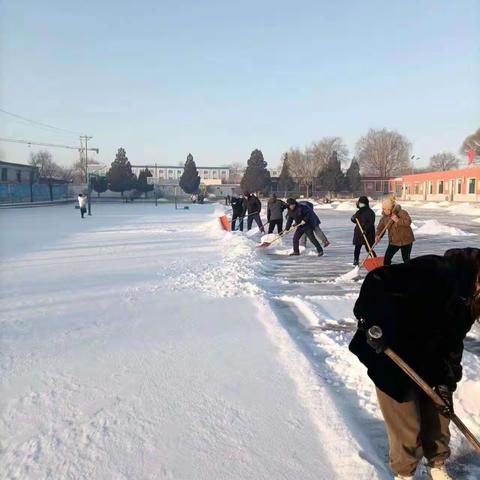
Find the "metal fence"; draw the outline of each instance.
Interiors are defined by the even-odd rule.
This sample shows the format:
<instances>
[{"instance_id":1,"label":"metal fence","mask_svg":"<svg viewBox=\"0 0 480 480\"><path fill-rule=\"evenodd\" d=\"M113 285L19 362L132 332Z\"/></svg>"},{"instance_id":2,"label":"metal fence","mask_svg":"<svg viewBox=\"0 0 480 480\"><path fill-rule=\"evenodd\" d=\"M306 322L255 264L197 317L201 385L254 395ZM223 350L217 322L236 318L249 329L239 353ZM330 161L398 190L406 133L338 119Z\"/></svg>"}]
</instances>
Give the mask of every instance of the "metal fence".
<instances>
[{"instance_id":1,"label":"metal fence","mask_svg":"<svg viewBox=\"0 0 480 480\"><path fill-rule=\"evenodd\" d=\"M64 184L55 185L39 184L0 184L0 203L13 203L36 202L56 200L60 200L68 198L68 185Z\"/></svg>"}]
</instances>

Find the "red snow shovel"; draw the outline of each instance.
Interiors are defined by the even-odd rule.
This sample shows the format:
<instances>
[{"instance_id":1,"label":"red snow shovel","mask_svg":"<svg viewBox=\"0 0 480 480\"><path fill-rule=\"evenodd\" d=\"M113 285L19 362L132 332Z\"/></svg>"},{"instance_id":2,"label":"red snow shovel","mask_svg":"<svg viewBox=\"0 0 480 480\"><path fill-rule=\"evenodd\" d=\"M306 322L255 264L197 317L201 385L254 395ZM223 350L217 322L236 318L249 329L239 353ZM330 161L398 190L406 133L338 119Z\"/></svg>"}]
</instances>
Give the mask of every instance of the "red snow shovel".
<instances>
[{"instance_id":1,"label":"red snow shovel","mask_svg":"<svg viewBox=\"0 0 480 480\"><path fill-rule=\"evenodd\" d=\"M384 257L375 257L373 254L373 248L380 242L375 242L371 248L369 243L359 222L357 218L356 220L358 225L361 231L369 251L368 256L364 260L361 265L365 267L367 271L371 271L384 265ZM386 231L389 227L393 221L391 220L384 228L378 237L381 239Z\"/></svg>"},{"instance_id":2,"label":"red snow shovel","mask_svg":"<svg viewBox=\"0 0 480 480\"><path fill-rule=\"evenodd\" d=\"M223 229L226 231L231 231L231 225L226 215L222 215L224 216L219 217L219 219Z\"/></svg>"},{"instance_id":3,"label":"red snow shovel","mask_svg":"<svg viewBox=\"0 0 480 480\"><path fill-rule=\"evenodd\" d=\"M382 330L379 326L375 325L368 329L366 333L369 340L369 344L374 348L377 353L383 353L389 357L401 370L423 390L438 407L444 408L448 406L439 394L424 380L400 357L390 348L383 343L383 334ZM448 416L478 453L480 453L480 442L454 412Z\"/></svg>"},{"instance_id":4,"label":"red snow shovel","mask_svg":"<svg viewBox=\"0 0 480 480\"><path fill-rule=\"evenodd\" d=\"M269 242L263 242L260 244L255 247L257 248L265 248L269 246L279 240L288 233L293 231L305 223L303 222L299 223L301 224L296 225L288 230L284 231L271 241Z\"/></svg>"}]
</instances>

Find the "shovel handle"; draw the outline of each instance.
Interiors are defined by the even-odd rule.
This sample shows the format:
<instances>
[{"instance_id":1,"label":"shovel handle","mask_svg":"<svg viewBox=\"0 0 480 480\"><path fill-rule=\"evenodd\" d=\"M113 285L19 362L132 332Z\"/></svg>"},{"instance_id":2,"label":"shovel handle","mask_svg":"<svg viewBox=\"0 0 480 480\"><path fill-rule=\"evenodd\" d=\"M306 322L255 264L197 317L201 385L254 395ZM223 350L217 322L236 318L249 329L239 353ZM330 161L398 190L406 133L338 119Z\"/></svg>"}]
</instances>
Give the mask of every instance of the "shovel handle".
<instances>
[{"instance_id":1,"label":"shovel handle","mask_svg":"<svg viewBox=\"0 0 480 480\"><path fill-rule=\"evenodd\" d=\"M383 228L379 236L380 239L381 239L386 231L391 225L393 222L393 220L390 220L387 225ZM362 268L370 255L370 254L362 261L361 266ZM378 244L380 240L378 241L375 241L375 242L371 248L373 250Z\"/></svg>"},{"instance_id":2,"label":"shovel handle","mask_svg":"<svg viewBox=\"0 0 480 480\"><path fill-rule=\"evenodd\" d=\"M431 398L434 403L440 406L446 406L444 401L422 378L391 349L388 346L383 352L405 373ZM456 414L453 414L451 419L475 449L480 454L480 442Z\"/></svg>"}]
</instances>

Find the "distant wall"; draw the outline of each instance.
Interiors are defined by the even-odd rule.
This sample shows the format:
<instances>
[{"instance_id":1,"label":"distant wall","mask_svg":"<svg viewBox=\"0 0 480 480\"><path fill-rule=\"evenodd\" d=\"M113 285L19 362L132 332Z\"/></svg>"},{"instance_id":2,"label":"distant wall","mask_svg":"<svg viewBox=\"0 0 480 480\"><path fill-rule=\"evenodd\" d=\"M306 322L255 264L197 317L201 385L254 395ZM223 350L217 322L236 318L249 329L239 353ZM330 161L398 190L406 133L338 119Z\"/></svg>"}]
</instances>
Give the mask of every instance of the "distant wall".
<instances>
[{"instance_id":1,"label":"distant wall","mask_svg":"<svg viewBox=\"0 0 480 480\"><path fill-rule=\"evenodd\" d=\"M52 197L51 199L49 185L43 184L34 184L31 186L28 184L0 184L0 203L34 202L66 199L68 196L68 185L64 184L56 185L51 185L52 193Z\"/></svg>"}]
</instances>

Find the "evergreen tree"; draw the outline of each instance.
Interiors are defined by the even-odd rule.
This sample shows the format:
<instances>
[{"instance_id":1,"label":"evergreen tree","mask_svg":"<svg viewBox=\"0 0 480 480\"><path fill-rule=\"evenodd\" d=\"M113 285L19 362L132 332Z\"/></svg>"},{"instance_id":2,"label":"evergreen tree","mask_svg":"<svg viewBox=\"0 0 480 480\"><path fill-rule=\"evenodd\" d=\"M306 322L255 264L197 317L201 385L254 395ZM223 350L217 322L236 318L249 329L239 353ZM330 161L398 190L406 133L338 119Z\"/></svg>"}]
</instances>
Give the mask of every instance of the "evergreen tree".
<instances>
[{"instance_id":1,"label":"evergreen tree","mask_svg":"<svg viewBox=\"0 0 480 480\"><path fill-rule=\"evenodd\" d=\"M357 161L354 156L351 162L350 166L347 170L346 175L346 185L350 192L357 192L361 190L361 182L360 167Z\"/></svg>"},{"instance_id":2,"label":"evergreen tree","mask_svg":"<svg viewBox=\"0 0 480 480\"><path fill-rule=\"evenodd\" d=\"M106 176L94 176L91 181L92 183L92 188L98 195L100 198L100 194L104 192L108 189L108 181Z\"/></svg>"},{"instance_id":3,"label":"evergreen tree","mask_svg":"<svg viewBox=\"0 0 480 480\"><path fill-rule=\"evenodd\" d=\"M267 163L264 159L262 152L257 149L252 152L248 161L246 170L240 184L242 189L253 193L258 192L267 193L270 187L271 182L270 173L267 169Z\"/></svg>"},{"instance_id":4,"label":"evergreen tree","mask_svg":"<svg viewBox=\"0 0 480 480\"><path fill-rule=\"evenodd\" d=\"M288 161L288 153L284 154L282 169L278 181L278 187L277 187L279 191L283 191L285 192L292 191L295 186L295 183L293 179L290 174L289 166Z\"/></svg>"},{"instance_id":5,"label":"evergreen tree","mask_svg":"<svg viewBox=\"0 0 480 480\"><path fill-rule=\"evenodd\" d=\"M125 150L123 148L119 148L117 152L115 160L112 162L111 167L107 174L107 177L110 190L117 192L121 192L122 197L124 192L125 191L135 188L137 178L132 171L131 165L127 158Z\"/></svg>"},{"instance_id":6,"label":"evergreen tree","mask_svg":"<svg viewBox=\"0 0 480 480\"><path fill-rule=\"evenodd\" d=\"M140 192L145 193L145 197L147 197L148 192L153 190L154 186L153 184L149 184L147 179L153 176L149 169L145 168L139 172L139 174L136 188Z\"/></svg>"},{"instance_id":7,"label":"evergreen tree","mask_svg":"<svg viewBox=\"0 0 480 480\"><path fill-rule=\"evenodd\" d=\"M194 194L198 192L201 179L198 173L195 162L192 155L189 153L187 157L182 175L179 181L179 184L183 191L188 194Z\"/></svg>"},{"instance_id":8,"label":"evergreen tree","mask_svg":"<svg viewBox=\"0 0 480 480\"><path fill-rule=\"evenodd\" d=\"M341 164L337 157L337 153L338 152L334 151L331 156L325 168L321 172L318 178L318 185L320 189L325 190L329 192L339 192L345 188L345 176L341 169Z\"/></svg>"}]
</instances>

